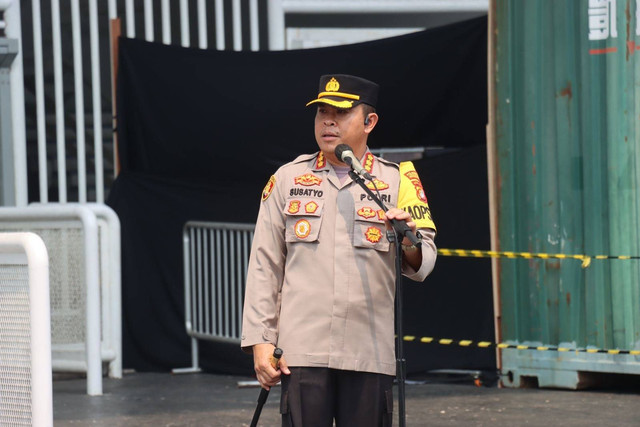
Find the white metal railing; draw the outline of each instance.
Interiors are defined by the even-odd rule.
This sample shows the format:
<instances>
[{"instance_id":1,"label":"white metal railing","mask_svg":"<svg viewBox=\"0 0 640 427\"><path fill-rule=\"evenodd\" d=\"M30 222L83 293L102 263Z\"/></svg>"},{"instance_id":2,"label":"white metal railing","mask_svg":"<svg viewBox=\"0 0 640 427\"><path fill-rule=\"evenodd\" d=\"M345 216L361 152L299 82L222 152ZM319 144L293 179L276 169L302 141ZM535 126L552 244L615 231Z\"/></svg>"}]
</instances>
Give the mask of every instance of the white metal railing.
<instances>
[{"instance_id":1,"label":"white metal railing","mask_svg":"<svg viewBox=\"0 0 640 427\"><path fill-rule=\"evenodd\" d=\"M115 214L107 213L106 207L67 204L63 205L40 205L23 208L0 208L0 230L33 231L42 237L49 249L51 272L52 365L54 370L87 372L87 394L102 395L102 361L110 362L110 376L121 377L120 300L119 278L120 274L118 240L114 235L119 232L119 224L113 225ZM109 223L110 231L100 232L98 216ZM109 269L110 283L99 284L105 273L105 269ZM110 249L106 249L106 236ZM105 261L105 257L116 257Z\"/></svg>"},{"instance_id":2,"label":"white metal railing","mask_svg":"<svg viewBox=\"0 0 640 427\"><path fill-rule=\"evenodd\" d=\"M47 250L42 239L32 233L0 233L0 425L31 425L37 427L53 427L51 358L49 280L49 267Z\"/></svg>"},{"instance_id":3,"label":"white metal railing","mask_svg":"<svg viewBox=\"0 0 640 427\"><path fill-rule=\"evenodd\" d=\"M192 368L173 369L174 373L196 372L200 370L198 359L198 339L222 342L240 343L245 283L254 228L253 224L202 222L189 221L185 225L183 231L184 279L185 293L185 323L187 334L191 337L192 349Z\"/></svg>"},{"instance_id":4,"label":"white metal railing","mask_svg":"<svg viewBox=\"0 0 640 427\"><path fill-rule=\"evenodd\" d=\"M50 208L75 206L89 209L96 217L98 228L99 256L99 275L101 306L101 336L102 340L101 351L102 359L109 362L108 373L111 378L122 378L122 323L121 300L121 228L118 216L111 208L103 204L93 203L78 204L70 203L62 205L58 204L46 204L32 203L29 207ZM65 364L59 362L60 371Z\"/></svg>"}]
</instances>

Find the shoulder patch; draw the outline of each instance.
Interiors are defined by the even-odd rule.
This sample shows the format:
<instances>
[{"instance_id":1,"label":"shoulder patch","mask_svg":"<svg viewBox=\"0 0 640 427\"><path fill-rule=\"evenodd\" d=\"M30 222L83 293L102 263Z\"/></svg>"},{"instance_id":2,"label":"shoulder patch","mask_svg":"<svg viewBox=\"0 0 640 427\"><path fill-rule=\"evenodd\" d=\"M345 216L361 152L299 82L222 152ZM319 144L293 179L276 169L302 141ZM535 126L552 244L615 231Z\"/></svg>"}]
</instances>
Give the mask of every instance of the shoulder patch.
<instances>
[{"instance_id":1,"label":"shoulder patch","mask_svg":"<svg viewBox=\"0 0 640 427\"><path fill-rule=\"evenodd\" d=\"M262 202L266 201L269 197L275 185L276 180L275 175L272 175L267 183L264 188L262 193L262 197L261 198Z\"/></svg>"},{"instance_id":2,"label":"shoulder patch","mask_svg":"<svg viewBox=\"0 0 640 427\"><path fill-rule=\"evenodd\" d=\"M414 170L409 170L403 174L410 180L414 187L416 191L416 195L419 199L425 203L428 203L428 201L422 184L419 178L418 173Z\"/></svg>"}]
</instances>

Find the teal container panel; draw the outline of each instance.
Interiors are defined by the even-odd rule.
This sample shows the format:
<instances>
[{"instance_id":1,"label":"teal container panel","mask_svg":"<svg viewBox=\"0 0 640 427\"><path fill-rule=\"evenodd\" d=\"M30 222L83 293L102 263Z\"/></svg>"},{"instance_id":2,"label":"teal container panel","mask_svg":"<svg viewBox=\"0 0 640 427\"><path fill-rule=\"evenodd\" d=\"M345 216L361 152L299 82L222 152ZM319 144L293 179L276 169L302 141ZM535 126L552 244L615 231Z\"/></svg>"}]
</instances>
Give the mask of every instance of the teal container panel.
<instances>
[{"instance_id":1,"label":"teal container panel","mask_svg":"<svg viewBox=\"0 0 640 427\"><path fill-rule=\"evenodd\" d=\"M500 250L568 254L640 255L639 229L640 225L640 26L635 13L640 13L640 1L600 0L496 0L494 9L495 25L495 82L494 105L497 168L498 230ZM501 259L499 263L502 341L527 341L553 345L564 343L610 349L640 350L640 260L595 260L585 269L578 260Z\"/></svg>"}]
</instances>

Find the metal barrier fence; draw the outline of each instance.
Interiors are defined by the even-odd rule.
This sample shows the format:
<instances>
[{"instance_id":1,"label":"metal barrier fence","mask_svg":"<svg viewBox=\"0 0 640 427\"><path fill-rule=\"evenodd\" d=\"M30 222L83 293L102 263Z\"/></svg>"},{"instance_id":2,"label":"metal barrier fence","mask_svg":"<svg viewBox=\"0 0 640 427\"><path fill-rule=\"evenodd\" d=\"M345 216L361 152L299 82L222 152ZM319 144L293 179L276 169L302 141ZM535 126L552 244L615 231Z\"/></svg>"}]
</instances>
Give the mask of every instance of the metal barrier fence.
<instances>
[{"instance_id":1,"label":"metal barrier fence","mask_svg":"<svg viewBox=\"0 0 640 427\"><path fill-rule=\"evenodd\" d=\"M192 367L175 369L173 373L199 372L198 358L198 339L225 342L240 343L245 283L254 228L254 224L203 222L190 222L185 223L183 234L184 273L185 299L185 322L187 334L192 337Z\"/></svg>"},{"instance_id":2,"label":"metal barrier fence","mask_svg":"<svg viewBox=\"0 0 640 427\"><path fill-rule=\"evenodd\" d=\"M53 426L53 414L52 393L49 282L49 264L47 250L41 238L32 233L0 233L0 425L5 426L26 425L40 427Z\"/></svg>"},{"instance_id":3,"label":"metal barrier fence","mask_svg":"<svg viewBox=\"0 0 640 427\"><path fill-rule=\"evenodd\" d=\"M51 268L51 318L52 366L55 371L87 372L87 394L102 395L102 362L109 362L109 375L118 378L122 376L122 354L121 347L119 223L115 214L108 207L97 205L35 205L25 208L0 208L0 231L32 231L41 236L48 248Z\"/></svg>"}]
</instances>

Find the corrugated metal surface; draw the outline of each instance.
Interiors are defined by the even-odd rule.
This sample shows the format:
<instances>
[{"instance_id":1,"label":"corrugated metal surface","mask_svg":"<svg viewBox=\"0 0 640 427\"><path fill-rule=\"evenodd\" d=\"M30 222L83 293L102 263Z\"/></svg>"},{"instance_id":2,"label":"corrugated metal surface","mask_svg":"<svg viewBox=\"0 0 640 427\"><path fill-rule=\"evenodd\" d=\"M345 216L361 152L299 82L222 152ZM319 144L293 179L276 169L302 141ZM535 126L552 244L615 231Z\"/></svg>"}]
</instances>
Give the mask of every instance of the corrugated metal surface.
<instances>
[{"instance_id":1,"label":"corrugated metal surface","mask_svg":"<svg viewBox=\"0 0 640 427\"><path fill-rule=\"evenodd\" d=\"M640 27L635 19L640 0L545 1L495 0L492 5L495 57L493 111L497 181L494 186L498 227L498 250L573 254L640 255L639 229L640 217L640 128ZM521 260L499 261L501 335L502 341L533 342L555 345L560 343L610 349L640 349L640 260L595 261L585 270L577 260ZM615 361L622 366L610 372L636 372L640 374L640 357L629 356ZM601 361L595 359L585 370L601 371ZM566 369L552 360L544 369ZM530 360L536 359L536 354L527 354ZM571 384L546 384L566 387Z\"/></svg>"}]
</instances>

